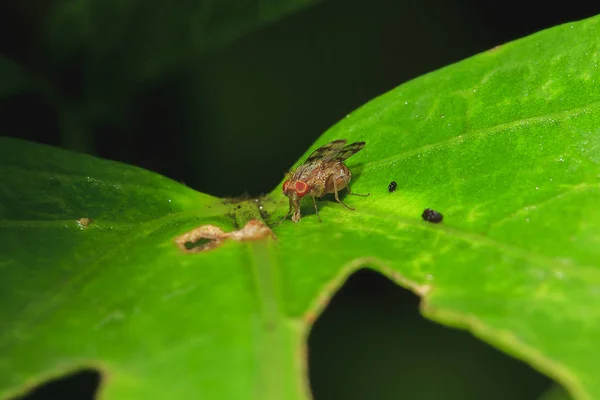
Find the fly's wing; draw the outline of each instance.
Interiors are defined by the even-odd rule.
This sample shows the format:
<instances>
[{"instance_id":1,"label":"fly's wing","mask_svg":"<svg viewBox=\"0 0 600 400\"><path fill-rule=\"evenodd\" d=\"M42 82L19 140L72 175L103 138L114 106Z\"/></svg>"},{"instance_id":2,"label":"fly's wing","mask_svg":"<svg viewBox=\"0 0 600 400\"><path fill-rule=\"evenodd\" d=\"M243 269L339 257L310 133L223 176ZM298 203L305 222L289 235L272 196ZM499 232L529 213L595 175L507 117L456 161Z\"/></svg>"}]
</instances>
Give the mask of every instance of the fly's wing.
<instances>
[{"instance_id":1,"label":"fly's wing","mask_svg":"<svg viewBox=\"0 0 600 400\"><path fill-rule=\"evenodd\" d=\"M317 149L295 170L291 179L294 180L305 180L305 177L310 175L314 169L324 161L332 160L334 158L342 151L346 142L345 138L340 140L336 140L326 144Z\"/></svg>"},{"instance_id":2,"label":"fly's wing","mask_svg":"<svg viewBox=\"0 0 600 400\"><path fill-rule=\"evenodd\" d=\"M317 149L306 159L304 163L297 168L293 175L292 179L306 181L313 175L313 171L324 163L333 162L342 162L358 152L365 146L365 142L355 142L348 145L344 145L348 142L344 139L333 141Z\"/></svg>"},{"instance_id":3,"label":"fly's wing","mask_svg":"<svg viewBox=\"0 0 600 400\"><path fill-rule=\"evenodd\" d=\"M324 161L333 161L342 162L358 152L365 146L366 142L354 142L344 147L337 152L334 156L328 159Z\"/></svg>"},{"instance_id":4,"label":"fly's wing","mask_svg":"<svg viewBox=\"0 0 600 400\"><path fill-rule=\"evenodd\" d=\"M324 145L317 149L307 158L303 164L305 164L317 161L326 161L330 160L338 154L344 147L346 143L345 138L340 140L336 140Z\"/></svg>"}]
</instances>

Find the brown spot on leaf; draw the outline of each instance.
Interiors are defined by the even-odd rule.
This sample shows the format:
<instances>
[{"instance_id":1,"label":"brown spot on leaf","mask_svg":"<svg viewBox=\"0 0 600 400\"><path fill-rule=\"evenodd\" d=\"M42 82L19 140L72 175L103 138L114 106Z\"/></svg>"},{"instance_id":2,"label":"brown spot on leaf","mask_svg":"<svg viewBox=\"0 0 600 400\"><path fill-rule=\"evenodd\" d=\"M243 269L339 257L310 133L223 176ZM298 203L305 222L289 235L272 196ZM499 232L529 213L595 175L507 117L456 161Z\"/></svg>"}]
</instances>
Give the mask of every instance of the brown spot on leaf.
<instances>
[{"instance_id":1,"label":"brown spot on leaf","mask_svg":"<svg viewBox=\"0 0 600 400\"><path fill-rule=\"evenodd\" d=\"M79 229L83 229L87 228L91 221L91 219L89 218L80 218L76 220L77 225L81 228Z\"/></svg>"},{"instance_id":2,"label":"brown spot on leaf","mask_svg":"<svg viewBox=\"0 0 600 400\"><path fill-rule=\"evenodd\" d=\"M269 227L259 220L251 220L241 229L230 232L225 232L220 228L214 225L203 225L179 236L175 240L175 242L181 250L187 253L194 253L211 250L221 245L225 240L230 239L237 241L245 241L260 240L269 237L276 240L276 237Z\"/></svg>"},{"instance_id":3,"label":"brown spot on leaf","mask_svg":"<svg viewBox=\"0 0 600 400\"><path fill-rule=\"evenodd\" d=\"M175 240L176 243L184 252L193 253L210 250L219 246L225 237L225 232L218 227L213 225L203 225L179 236Z\"/></svg>"}]
</instances>

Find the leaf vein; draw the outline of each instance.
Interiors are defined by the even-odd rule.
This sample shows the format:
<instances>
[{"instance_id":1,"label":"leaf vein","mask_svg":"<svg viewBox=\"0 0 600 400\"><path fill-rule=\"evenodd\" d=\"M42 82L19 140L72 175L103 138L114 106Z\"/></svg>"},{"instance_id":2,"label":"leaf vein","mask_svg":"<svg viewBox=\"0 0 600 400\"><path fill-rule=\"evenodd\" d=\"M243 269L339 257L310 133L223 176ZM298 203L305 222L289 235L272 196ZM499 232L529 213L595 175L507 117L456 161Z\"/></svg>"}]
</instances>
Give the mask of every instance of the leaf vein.
<instances>
[{"instance_id":1,"label":"leaf vein","mask_svg":"<svg viewBox=\"0 0 600 400\"><path fill-rule=\"evenodd\" d=\"M462 134L441 141L420 146L376 161L359 164L354 167L358 170L362 171L408 158L415 155L420 154L462 142L469 138L490 136L499 132L531 124L548 122L548 120L561 120L576 116L582 113L589 112L600 107L600 102L594 102L584 106L555 113L545 114L532 117L523 118L504 123L478 129L465 129Z\"/></svg>"}]
</instances>

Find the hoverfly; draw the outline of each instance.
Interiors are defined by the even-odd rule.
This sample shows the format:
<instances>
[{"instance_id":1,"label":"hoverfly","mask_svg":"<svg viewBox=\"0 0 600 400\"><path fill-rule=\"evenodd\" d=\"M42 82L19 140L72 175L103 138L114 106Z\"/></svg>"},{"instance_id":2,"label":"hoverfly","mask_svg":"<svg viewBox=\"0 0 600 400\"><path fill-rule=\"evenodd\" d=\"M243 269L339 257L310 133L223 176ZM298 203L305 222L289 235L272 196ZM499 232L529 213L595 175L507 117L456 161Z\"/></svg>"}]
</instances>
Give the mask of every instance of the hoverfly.
<instances>
[{"instance_id":1,"label":"hoverfly","mask_svg":"<svg viewBox=\"0 0 600 400\"><path fill-rule=\"evenodd\" d=\"M339 199L338 192L347 187L349 194L366 197L370 195L352 193L348 185L351 179L351 173L343 161L355 154L365 146L365 142L355 142L346 146L347 139L340 139L326 144L314 151L291 175L290 179L286 180L283 185L283 192L289 199L290 208L282 222L293 212L292 221L297 222L301 219L300 206L301 199L307 195L312 197L317 216L321 222L315 198L333 192L336 201L340 203L350 210L355 210Z\"/></svg>"}]
</instances>

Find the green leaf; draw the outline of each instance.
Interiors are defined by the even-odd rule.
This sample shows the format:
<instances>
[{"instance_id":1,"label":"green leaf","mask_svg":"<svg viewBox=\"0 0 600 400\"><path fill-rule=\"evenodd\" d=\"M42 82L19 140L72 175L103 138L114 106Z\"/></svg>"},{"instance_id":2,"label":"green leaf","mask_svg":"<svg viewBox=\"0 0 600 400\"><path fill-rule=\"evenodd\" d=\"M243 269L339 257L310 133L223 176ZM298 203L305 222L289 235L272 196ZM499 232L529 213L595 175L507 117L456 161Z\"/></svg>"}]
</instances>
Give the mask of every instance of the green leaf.
<instances>
[{"instance_id":1,"label":"green leaf","mask_svg":"<svg viewBox=\"0 0 600 400\"><path fill-rule=\"evenodd\" d=\"M322 223L318 222L307 199L300 223L284 222L273 229L278 239L228 240L208 252L188 253L177 246L174 239L198 226L214 225L229 233L254 218L276 223L288 208L278 186L266 199L234 202L213 198L136 168L11 139L0 140L0 297L0 396L24 390L24 385L86 365L98 367L104 374L104 398L212 398L309 399L302 349L309 327L332 293L352 271L364 267L374 268L423 297L422 313L434 320L463 329L532 365L566 387L575 399L600 398L598 381L600 286L600 211L600 96L596 83L600 18L558 27L506 45L410 82L366 104L325 133L311 150L337 138L367 141L366 148L347 161L354 175L351 187L357 193L371 193L367 198L347 196L342 199L357 210L351 211L333 202L319 201ZM444 216L442 224L431 224L420 219L424 208L439 210ZM399 183L395 193L387 190L391 180Z\"/></svg>"},{"instance_id":2,"label":"green leaf","mask_svg":"<svg viewBox=\"0 0 600 400\"><path fill-rule=\"evenodd\" d=\"M297 225L283 224L277 231L281 254L302 254L302 264L295 267L285 264L287 292L294 293L286 307L293 316L301 313L313 303L315 282L327 282L340 277L340 263L347 271L368 264L424 296L423 314L434 320L465 329L508 353L525 360L569 389L576 399L600 398L600 384L597 378L600 349L595 343L600 334L599 314L600 306L600 211L600 94L597 90L600 20L596 18L560 26L503 46L409 82L361 107L324 134L307 154L322 144L338 138L367 142L366 148L348 161L355 175L352 191L372 194L366 199L350 196L344 200L357 209L351 212L338 204L327 204L321 207L322 226L310 215ZM444 223L436 225L420 220L424 208L439 210L444 216ZM396 192L388 192L389 181L398 181ZM316 272L305 265L318 265ZM270 195L278 196L279 187Z\"/></svg>"},{"instance_id":3,"label":"green leaf","mask_svg":"<svg viewBox=\"0 0 600 400\"><path fill-rule=\"evenodd\" d=\"M0 144L0 172L2 180L0 219L0 269L2 276L0 351L4 358L0 364L2 396L42 373L49 377L84 365L100 368L111 381L103 391L107 398L183 398L199 395L223 398L242 398L244 393L256 393L256 398L274 392L273 398L299 398L299 375L294 357L299 345L301 326L297 323L271 326L272 310L266 309L263 319L256 315L260 305L274 304L268 279L273 263L268 252L268 243L260 242L242 246L226 242L220 250L198 256L184 253L174 243L175 237L198 225L215 223L228 231L233 230L233 222L226 214L230 208L242 213L249 206L224 205L222 201L140 169L48 147L10 139L1 139ZM255 266L257 289L253 289L251 270ZM205 371L195 378L190 379L190 371ZM233 386L227 376L236 378Z\"/></svg>"}]
</instances>

